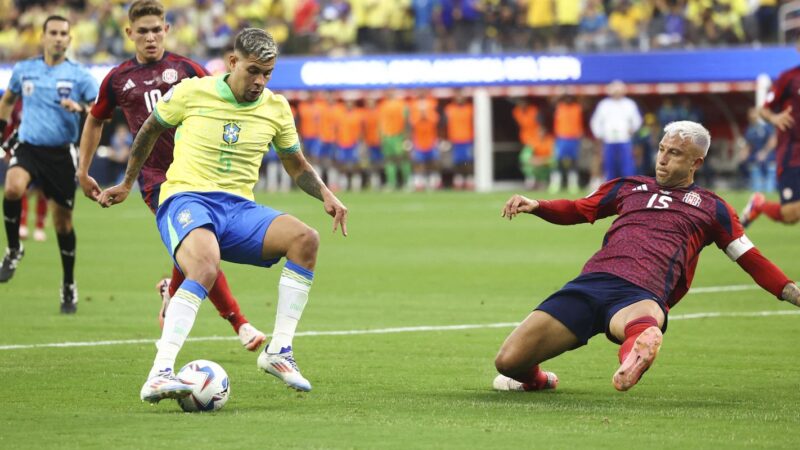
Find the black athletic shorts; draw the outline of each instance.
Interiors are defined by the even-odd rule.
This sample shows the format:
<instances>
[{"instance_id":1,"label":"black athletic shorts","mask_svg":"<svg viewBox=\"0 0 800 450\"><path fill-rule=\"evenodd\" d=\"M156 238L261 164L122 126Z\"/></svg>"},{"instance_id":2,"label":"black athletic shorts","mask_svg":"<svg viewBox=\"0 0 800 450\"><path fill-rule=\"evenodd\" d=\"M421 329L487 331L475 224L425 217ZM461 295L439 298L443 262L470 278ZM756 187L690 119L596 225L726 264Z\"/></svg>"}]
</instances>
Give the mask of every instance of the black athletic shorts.
<instances>
[{"instance_id":1,"label":"black athletic shorts","mask_svg":"<svg viewBox=\"0 0 800 450\"><path fill-rule=\"evenodd\" d=\"M15 149L8 168L21 167L31 175L32 181L42 188L46 196L60 205L68 209L73 209L77 183L76 176L77 154L74 146L70 145L59 147L51 147L35 146L23 142Z\"/></svg>"}]
</instances>

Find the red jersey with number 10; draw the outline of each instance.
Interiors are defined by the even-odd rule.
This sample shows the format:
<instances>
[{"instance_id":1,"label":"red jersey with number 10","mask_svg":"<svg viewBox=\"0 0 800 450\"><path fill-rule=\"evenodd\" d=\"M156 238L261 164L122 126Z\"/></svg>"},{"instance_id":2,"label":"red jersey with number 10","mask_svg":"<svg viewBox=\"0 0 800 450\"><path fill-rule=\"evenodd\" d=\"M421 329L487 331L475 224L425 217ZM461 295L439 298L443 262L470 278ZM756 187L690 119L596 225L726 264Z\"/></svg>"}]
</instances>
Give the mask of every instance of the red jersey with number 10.
<instances>
[{"instance_id":1,"label":"red jersey with number 10","mask_svg":"<svg viewBox=\"0 0 800 450\"><path fill-rule=\"evenodd\" d=\"M131 133L135 135L144 122L149 116L160 98L182 79L209 75L205 69L197 63L185 57L173 53L165 52L163 57L158 61L142 65L134 58L127 60L110 71L102 82L97 100L91 111L94 117L101 120L111 119L114 110L118 105L122 110ZM152 152L144 164L139 179L140 186L146 195L166 180L166 172L173 160L174 129L170 129L161 134L156 142Z\"/></svg>"},{"instance_id":2,"label":"red jersey with number 10","mask_svg":"<svg viewBox=\"0 0 800 450\"><path fill-rule=\"evenodd\" d=\"M551 222L563 224L590 222L614 215L619 215L605 235L602 248L585 264L582 273L603 272L613 274L653 293L671 307L685 295L693 279L700 251L713 242L734 261L754 246L747 238L735 212L728 204L714 193L694 185L684 188L663 188L652 177L636 176L611 180L585 198L574 201L540 201L541 207L533 213ZM572 214L563 214L556 202L569 202Z\"/></svg>"}]
</instances>

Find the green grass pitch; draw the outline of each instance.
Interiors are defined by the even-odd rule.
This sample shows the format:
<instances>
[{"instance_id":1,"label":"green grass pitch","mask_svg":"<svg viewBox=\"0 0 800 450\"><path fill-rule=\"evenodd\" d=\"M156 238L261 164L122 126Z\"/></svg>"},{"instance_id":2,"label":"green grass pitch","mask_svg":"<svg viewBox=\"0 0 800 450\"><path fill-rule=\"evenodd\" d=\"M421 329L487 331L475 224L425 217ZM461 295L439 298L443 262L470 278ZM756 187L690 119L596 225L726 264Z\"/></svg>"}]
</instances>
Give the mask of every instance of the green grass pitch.
<instances>
[{"instance_id":1,"label":"green grass pitch","mask_svg":"<svg viewBox=\"0 0 800 450\"><path fill-rule=\"evenodd\" d=\"M509 194L342 194L350 210L348 238L333 234L320 203L300 193L258 197L261 202L290 213L321 231L322 241L314 287L295 342L296 358L315 390L297 394L255 368L256 355L242 349L228 324L217 316L211 304L203 304L191 337L221 336L226 339L188 341L179 357L178 365L200 358L219 362L230 374L232 393L226 408L214 414L183 414L173 400L152 407L139 401L138 394L156 351L158 299L152 286L171 269L151 215L135 194L124 204L105 211L81 197L76 212L80 304L74 317L58 315L59 260L52 230L46 243L27 242L26 256L12 282L0 286L0 370L3 398L0 410L0 448L116 449L193 448L797 448L799 440L798 310L755 288L689 294L674 310L659 358L637 387L626 393L616 393L611 383L618 348L599 335L587 346L543 365L561 377L558 391L542 393L500 393L491 391L494 354L511 329L510 325L486 326L520 321L540 301L579 273L583 263L597 250L610 221L562 228L528 216L509 222L500 219L500 209ZM273 325L279 270L222 264L246 316L267 333ZM782 226L761 218L747 233L760 249L792 278L798 279L798 227ZM748 275L712 244L702 255L694 287L753 286ZM322 332L475 324L476 328L365 334L307 334ZM144 343L57 347L7 347L69 342L94 342L144 339ZM745 314L692 318L695 313L752 313L769 312L764 317ZM746 202L746 193L725 196L738 209Z\"/></svg>"}]
</instances>

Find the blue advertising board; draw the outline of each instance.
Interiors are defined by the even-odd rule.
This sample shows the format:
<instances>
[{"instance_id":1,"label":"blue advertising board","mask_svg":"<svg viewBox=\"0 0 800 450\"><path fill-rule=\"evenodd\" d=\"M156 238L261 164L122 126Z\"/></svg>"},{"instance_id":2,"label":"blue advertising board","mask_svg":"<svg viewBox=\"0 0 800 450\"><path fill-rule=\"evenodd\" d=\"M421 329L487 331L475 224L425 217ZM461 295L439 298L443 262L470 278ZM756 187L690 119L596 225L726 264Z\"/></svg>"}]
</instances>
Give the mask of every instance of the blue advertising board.
<instances>
[{"instance_id":1,"label":"blue advertising board","mask_svg":"<svg viewBox=\"0 0 800 450\"><path fill-rule=\"evenodd\" d=\"M628 83L677 83L754 81L759 74L767 74L774 78L779 72L800 63L800 56L794 47L773 47L758 49L732 49L635 53L573 54L509 54L480 56L464 55L437 55L375 56L344 58L281 57L269 86L275 90L344 89L370 89L432 87L540 85L565 84L603 84L618 79ZM0 89L6 86L11 73L12 65L2 65L0 69ZM92 66L92 73L101 80L111 66Z\"/></svg>"}]
</instances>

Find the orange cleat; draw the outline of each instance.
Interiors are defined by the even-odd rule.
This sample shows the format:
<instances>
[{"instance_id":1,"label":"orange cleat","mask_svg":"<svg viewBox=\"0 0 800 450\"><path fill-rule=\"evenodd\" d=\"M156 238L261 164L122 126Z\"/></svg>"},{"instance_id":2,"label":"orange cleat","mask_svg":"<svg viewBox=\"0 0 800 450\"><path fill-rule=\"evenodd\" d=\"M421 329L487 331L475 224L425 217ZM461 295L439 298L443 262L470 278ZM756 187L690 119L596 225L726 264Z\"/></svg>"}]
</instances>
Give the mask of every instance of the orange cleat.
<instances>
[{"instance_id":1,"label":"orange cleat","mask_svg":"<svg viewBox=\"0 0 800 450\"><path fill-rule=\"evenodd\" d=\"M761 215L763 206L765 202L765 197L760 191L752 194L741 214L740 223L746 228Z\"/></svg>"},{"instance_id":2,"label":"orange cleat","mask_svg":"<svg viewBox=\"0 0 800 450\"><path fill-rule=\"evenodd\" d=\"M661 330L657 327L653 326L648 328L637 337L631 350L614 375L612 380L615 388L619 391L627 391L637 383L643 374L653 363L657 355L663 340L663 336Z\"/></svg>"}]
</instances>

